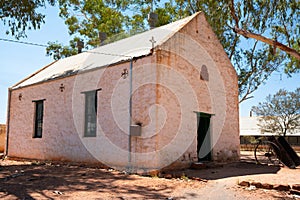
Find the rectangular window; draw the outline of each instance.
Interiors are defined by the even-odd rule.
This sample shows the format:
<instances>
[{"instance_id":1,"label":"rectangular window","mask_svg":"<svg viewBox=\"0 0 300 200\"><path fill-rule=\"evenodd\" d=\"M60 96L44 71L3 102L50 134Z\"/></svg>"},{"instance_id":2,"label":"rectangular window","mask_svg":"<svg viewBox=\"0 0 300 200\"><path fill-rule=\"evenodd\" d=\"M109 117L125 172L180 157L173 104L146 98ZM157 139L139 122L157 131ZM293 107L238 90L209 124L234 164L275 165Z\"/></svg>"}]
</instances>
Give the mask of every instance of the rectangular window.
<instances>
[{"instance_id":1,"label":"rectangular window","mask_svg":"<svg viewBox=\"0 0 300 200\"><path fill-rule=\"evenodd\" d=\"M95 91L84 92L85 96L85 121L84 136L87 137L96 137L96 131L97 113L97 90L93 90Z\"/></svg>"},{"instance_id":2,"label":"rectangular window","mask_svg":"<svg viewBox=\"0 0 300 200\"><path fill-rule=\"evenodd\" d=\"M44 100L37 100L39 101L34 101L35 103L35 120L34 133L33 138L42 138L43 124L43 120L44 104Z\"/></svg>"}]
</instances>

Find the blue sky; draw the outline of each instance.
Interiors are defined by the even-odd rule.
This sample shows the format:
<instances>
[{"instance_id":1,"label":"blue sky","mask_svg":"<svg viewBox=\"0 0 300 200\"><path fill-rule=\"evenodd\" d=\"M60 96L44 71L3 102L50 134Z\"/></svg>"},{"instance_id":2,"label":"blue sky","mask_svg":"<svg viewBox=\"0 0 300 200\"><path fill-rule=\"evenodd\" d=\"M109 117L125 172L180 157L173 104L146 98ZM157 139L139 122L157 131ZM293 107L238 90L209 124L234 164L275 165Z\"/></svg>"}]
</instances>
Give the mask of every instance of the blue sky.
<instances>
[{"instance_id":1,"label":"blue sky","mask_svg":"<svg viewBox=\"0 0 300 200\"><path fill-rule=\"evenodd\" d=\"M50 57L46 57L46 52L44 47L31 46L22 44L0 41L0 83L0 124L6 123L7 98L8 88L44 66L53 61ZM46 11L46 23L42 26L40 30L36 30L28 32L28 37L20 40L40 44L47 44L48 41L57 41L65 43L63 44L68 44L69 38L68 31L63 20L58 17L58 9L50 6ZM253 94L254 98L248 100L240 104L240 116L248 116L252 106L257 105L257 103L263 101L268 94L272 94L281 88L284 88L288 90L294 90L300 86L300 78L299 74L295 74L292 78L287 78L287 76L283 74L280 80L280 73L275 72L273 76L268 80L266 84L262 86ZM3 24L0 22L0 38L13 39L13 37L6 36L3 30Z\"/></svg>"}]
</instances>

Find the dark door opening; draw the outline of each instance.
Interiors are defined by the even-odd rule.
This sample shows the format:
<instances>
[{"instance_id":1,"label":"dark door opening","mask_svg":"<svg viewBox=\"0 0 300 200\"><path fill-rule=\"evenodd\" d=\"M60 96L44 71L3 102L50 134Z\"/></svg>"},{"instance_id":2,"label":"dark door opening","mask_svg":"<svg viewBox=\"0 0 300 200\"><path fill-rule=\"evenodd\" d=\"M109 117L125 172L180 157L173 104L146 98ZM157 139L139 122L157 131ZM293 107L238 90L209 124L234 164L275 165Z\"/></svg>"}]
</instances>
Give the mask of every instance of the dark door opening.
<instances>
[{"instance_id":1,"label":"dark door opening","mask_svg":"<svg viewBox=\"0 0 300 200\"><path fill-rule=\"evenodd\" d=\"M198 161L211 161L211 145L210 128L210 120L211 116L210 114L202 113L197 113L198 126L197 135L197 151Z\"/></svg>"}]
</instances>

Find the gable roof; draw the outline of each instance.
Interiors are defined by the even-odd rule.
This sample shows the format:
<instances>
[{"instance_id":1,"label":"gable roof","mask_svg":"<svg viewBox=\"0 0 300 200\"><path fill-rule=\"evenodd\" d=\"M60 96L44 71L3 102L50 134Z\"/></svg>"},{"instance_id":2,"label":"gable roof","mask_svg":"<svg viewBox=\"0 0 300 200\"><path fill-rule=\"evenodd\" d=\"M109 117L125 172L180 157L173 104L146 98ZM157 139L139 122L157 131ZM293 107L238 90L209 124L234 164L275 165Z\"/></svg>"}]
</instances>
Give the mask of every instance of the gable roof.
<instances>
[{"instance_id":1,"label":"gable roof","mask_svg":"<svg viewBox=\"0 0 300 200\"><path fill-rule=\"evenodd\" d=\"M92 50L88 51L53 62L13 86L12 89L16 89L22 87L49 80L61 77L65 77L80 72L92 69L106 66L121 62L131 60L129 59L150 55L152 51L152 49L164 43L196 16L200 14L199 12L193 15L169 24L126 38L113 43L98 47ZM150 40L154 38L155 42L153 45Z\"/></svg>"}]
</instances>

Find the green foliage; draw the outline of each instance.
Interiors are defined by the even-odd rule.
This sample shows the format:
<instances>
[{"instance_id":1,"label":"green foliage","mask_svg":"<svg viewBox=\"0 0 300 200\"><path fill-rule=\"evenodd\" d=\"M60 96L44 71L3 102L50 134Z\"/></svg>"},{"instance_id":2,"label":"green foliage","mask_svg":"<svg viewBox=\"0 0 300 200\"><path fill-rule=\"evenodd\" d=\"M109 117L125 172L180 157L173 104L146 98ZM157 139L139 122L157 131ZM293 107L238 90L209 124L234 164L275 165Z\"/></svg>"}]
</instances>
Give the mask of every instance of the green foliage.
<instances>
[{"instance_id":1,"label":"green foliage","mask_svg":"<svg viewBox=\"0 0 300 200\"><path fill-rule=\"evenodd\" d=\"M86 48L91 48L100 44L98 36L98 32L105 32L109 38L106 43L110 42L144 31L148 28L147 21L147 15L152 11L158 14L158 26L164 25L190 15L196 12L201 11L205 13L207 19L223 46L229 58L233 64L237 72L239 80L239 84L240 102L250 98L252 93L263 83L265 82L274 71L282 69L285 64L285 72L290 75L300 71L299 61L283 52L278 50L275 46L271 46L251 39L245 38L234 32L234 27L240 27L246 30L259 34L268 36L299 51L299 23L296 22L300 18L299 10L300 6L298 0L278 0L236 1L235 5L231 5L231 1L224 0L216 1L194 0L176 0L154 1L154 8L151 0L130 0L120 1L88 0L84 1L76 0L60 0L60 16L64 18L70 34L81 38L87 44ZM55 56L56 59L63 56Z\"/></svg>"},{"instance_id":2,"label":"green foliage","mask_svg":"<svg viewBox=\"0 0 300 200\"><path fill-rule=\"evenodd\" d=\"M23 1L17 0L0 0L0 19L4 24L9 26L9 30L6 30L6 34L14 36L18 39L22 37L26 37L26 30L37 29L44 23L44 17L46 16L39 12L38 13L38 9L46 6L46 2L53 6L55 2L54 0L21 0Z\"/></svg>"},{"instance_id":3,"label":"green foliage","mask_svg":"<svg viewBox=\"0 0 300 200\"><path fill-rule=\"evenodd\" d=\"M266 132L279 134L285 136L288 131L292 133L296 130L300 128L300 88L297 88L294 92L289 92L283 89L279 90L276 94L272 95L268 95L265 102L259 103L258 106L254 106L252 109L256 115L261 116L259 120L259 125L262 133Z\"/></svg>"},{"instance_id":4,"label":"green foliage","mask_svg":"<svg viewBox=\"0 0 300 200\"><path fill-rule=\"evenodd\" d=\"M74 55L76 55L77 54L76 43L77 42L76 39L78 40L78 38L75 39L71 41L70 42L70 46L64 46L63 44L56 42L48 42L48 46L46 49L46 54L47 56L51 56L56 60Z\"/></svg>"},{"instance_id":5,"label":"green foliage","mask_svg":"<svg viewBox=\"0 0 300 200\"><path fill-rule=\"evenodd\" d=\"M185 181L189 181L190 180L189 177L184 174L182 174L182 176L180 178Z\"/></svg>"},{"instance_id":6,"label":"green foliage","mask_svg":"<svg viewBox=\"0 0 300 200\"><path fill-rule=\"evenodd\" d=\"M296 0L266 0L244 1L239 0L233 1L223 0L217 1L195 0L74 0L57 0L60 10L59 14L65 21L71 37L70 46L64 46L56 42L50 42L47 51L47 55L57 59L72 55L77 51L74 44L80 39L85 42L85 49L93 48L100 45L99 33L106 33L108 38L105 43L111 42L144 31L148 29L147 17L150 12L158 13L158 26L178 20L199 11L205 13L207 19L224 48L229 58L237 71L239 83L240 102L252 97L251 95L259 86L265 82L274 71L283 70L290 76L300 71L300 61L280 50L275 45L271 45L241 36L234 31L235 27L261 35L292 48L298 52L300 51L300 27L299 23L300 15L300 2ZM54 6L55 0L5 0L0 2L0 19L11 28L6 33L24 38L26 29L38 29L44 21L44 15L38 12L38 8L45 7L46 3Z\"/></svg>"},{"instance_id":7,"label":"green foliage","mask_svg":"<svg viewBox=\"0 0 300 200\"><path fill-rule=\"evenodd\" d=\"M300 17L299 9L300 5L299 1L295 0L287 0L289 1L278 0L236 1L234 6L231 5L232 1L223 0L219 1L189 0L190 1L176 0L169 2L168 6L165 5L166 15L172 15L171 20L173 20L184 17L198 11L204 12L208 21L222 44L227 54L234 66L237 72L239 80L239 86L240 102L250 98L252 93L263 83L268 79L272 72L282 69L285 64L285 72L289 74L295 73L300 71L299 61L284 52L277 50L276 46L272 46L250 39L242 37L234 32L234 27L240 27L245 30L270 37L276 41L289 46L299 52L299 40L300 30L298 21ZM232 11L231 6L234 8Z\"/></svg>"},{"instance_id":8,"label":"green foliage","mask_svg":"<svg viewBox=\"0 0 300 200\"><path fill-rule=\"evenodd\" d=\"M121 12L121 10L126 8L127 4L123 1L113 1L91 0L80 1L76 0L59 0L60 10L60 16L64 19L66 24L68 27L70 35L74 35L80 37L85 40L87 45L92 47L96 46L100 43L98 35L99 32L104 32L109 37L113 35L121 33L123 31L124 23L124 17Z\"/></svg>"},{"instance_id":9,"label":"green foliage","mask_svg":"<svg viewBox=\"0 0 300 200\"><path fill-rule=\"evenodd\" d=\"M287 55L289 60L291 61L289 62L287 62L286 65L285 70L284 68L285 73L289 75L289 76L293 76L291 75L300 71L300 60L298 60L295 58L289 55ZM298 52L300 52L300 37L299 37L296 42L293 42L293 44L292 48L296 50ZM300 25L298 29L299 31L300 29ZM298 34L300 35L300 33Z\"/></svg>"},{"instance_id":10,"label":"green foliage","mask_svg":"<svg viewBox=\"0 0 300 200\"><path fill-rule=\"evenodd\" d=\"M256 136L243 136L244 140L246 144L256 144L257 142L256 138L254 137Z\"/></svg>"},{"instance_id":11,"label":"green foliage","mask_svg":"<svg viewBox=\"0 0 300 200\"><path fill-rule=\"evenodd\" d=\"M294 49L299 52L299 42L300 28L299 24L300 12L300 2L297 0L260 0L251 2L253 1L247 3L248 8L244 13L246 19L241 22L241 26L244 27L250 31L263 35L269 35L272 39L288 46ZM285 72L290 74L292 73L299 72L300 70L299 60L297 61L292 57L283 53L285 60L282 65L285 65ZM273 53L276 47L272 47L265 45L264 49L269 48L273 49ZM272 56L272 51L270 51L266 56Z\"/></svg>"}]
</instances>

